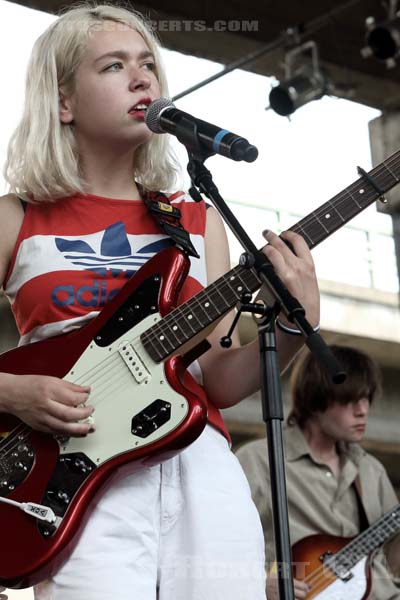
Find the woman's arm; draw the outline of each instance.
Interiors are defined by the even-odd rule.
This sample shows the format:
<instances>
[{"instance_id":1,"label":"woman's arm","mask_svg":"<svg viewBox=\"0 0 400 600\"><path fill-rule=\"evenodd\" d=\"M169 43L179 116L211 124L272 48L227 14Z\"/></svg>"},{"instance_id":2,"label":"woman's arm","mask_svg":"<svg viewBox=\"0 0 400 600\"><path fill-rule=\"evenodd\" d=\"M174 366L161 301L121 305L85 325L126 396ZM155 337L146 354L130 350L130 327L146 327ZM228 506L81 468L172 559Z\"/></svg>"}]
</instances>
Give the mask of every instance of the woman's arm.
<instances>
[{"instance_id":1,"label":"woman's arm","mask_svg":"<svg viewBox=\"0 0 400 600\"><path fill-rule=\"evenodd\" d=\"M81 386L53 377L29 375L14 375L7 373L0 373L0 412L10 413L16 416L35 429L47 432L62 433L68 435L86 435L93 426L78 421L87 419L93 412L93 406L81 406L87 402L89 395L89 388ZM24 217L24 212L20 201L15 195L10 194L0 198L0 287L2 287Z\"/></svg>"},{"instance_id":2,"label":"woman's arm","mask_svg":"<svg viewBox=\"0 0 400 600\"><path fill-rule=\"evenodd\" d=\"M231 349L222 349L219 343L220 338L227 333L234 315L230 313L220 321L208 338L213 347L199 359L202 370L205 389L215 405L220 408L231 406L255 392L260 386L259 353L258 339L241 348L236 331L232 339L233 343ZM305 307L307 318L313 327L319 323L319 294L313 260L306 242L299 235L287 231L283 236L291 243L295 253L275 234L269 233L266 238L269 244L263 250L273 265L278 275L289 290ZM207 210L207 221L205 243L208 283L210 284L231 269L228 244L224 226L221 219L215 209L211 208ZM303 345L305 338L293 336L277 330L277 344L281 371L285 369ZM285 320L282 315L281 320Z\"/></svg>"}]
</instances>

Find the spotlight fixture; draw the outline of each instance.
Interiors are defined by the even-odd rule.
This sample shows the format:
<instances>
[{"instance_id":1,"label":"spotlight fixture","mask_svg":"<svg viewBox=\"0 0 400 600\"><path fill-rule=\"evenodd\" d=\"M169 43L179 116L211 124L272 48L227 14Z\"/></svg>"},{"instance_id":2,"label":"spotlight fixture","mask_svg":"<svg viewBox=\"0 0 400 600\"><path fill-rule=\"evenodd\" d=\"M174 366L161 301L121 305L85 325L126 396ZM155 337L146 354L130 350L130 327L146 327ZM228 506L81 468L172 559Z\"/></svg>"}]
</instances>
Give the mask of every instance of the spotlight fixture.
<instances>
[{"instance_id":1,"label":"spotlight fixture","mask_svg":"<svg viewBox=\"0 0 400 600\"><path fill-rule=\"evenodd\" d=\"M388 12L387 19L378 24L373 16L368 17L365 22L366 31L365 38L365 45L361 50L361 55L365 58L373 57L385 63L388 69L396 66L396 60L400 55L400 32L395 23L399 17L400 13L397 9L398 0L390 0L388 7Z\"/></svg>"},{"instance_id":2,"label":"spotlight fixture","mask_svg":"<svg viewBox=\"0 0 400 600\"><path fill-rule=\"evenodd\" d=\"M285 73L285 79L273 87L269 95L269 108L273 109L277 114L283 116L288 116L294 113L300 107L313 100L319 99L327 93L329 85L326 77L319 66L318 51L315 41L310 41L291 50L286 53L284 61ZM306 52L310 56L305 56Z\"/></svg>"}]
</instances>

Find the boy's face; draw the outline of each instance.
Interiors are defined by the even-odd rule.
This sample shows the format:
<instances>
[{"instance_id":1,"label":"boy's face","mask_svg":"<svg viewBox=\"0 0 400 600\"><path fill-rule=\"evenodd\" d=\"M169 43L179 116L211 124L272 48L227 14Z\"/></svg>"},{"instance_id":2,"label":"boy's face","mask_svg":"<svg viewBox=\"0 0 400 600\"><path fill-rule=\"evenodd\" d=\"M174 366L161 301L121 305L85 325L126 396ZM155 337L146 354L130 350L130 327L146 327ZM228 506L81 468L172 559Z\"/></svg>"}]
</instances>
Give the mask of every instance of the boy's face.
<instances>
[{"instance_id":1,"label":"boy's face","mask_svg":"<svg viewBox=\"0 0 400 600\"><path fill-rule=\"evenodd\" d=\"M138 32L126 26L106 20L103 27L98 27L89 33L87 47L82 61L77 70L75 91L71 97L65 100L66 110L61 110L60 117L64 123L73 121L78 142L98 145L98 150L106 143L108 149L113 146L123 148L135 147L148 141L152 134L144 122L144 111L130 109L140 103L148 104L160 96L159 84L155 70L154 59L144 40Z\"/></svg>"},{"instance_id":2,"label":"boy's face","mask_svg":"<svg viewBox=\"0 0 400 600\"><path fill-rule=\"evenodd\" d=\"M317 413L316 418L323 433L330 437L336 441L353 442L361 442L366 428L370 404L368 398L362 398L355 402L351 402L345 405L337 403L332 404L324 413Z\"/></svg>"}]
</instances>

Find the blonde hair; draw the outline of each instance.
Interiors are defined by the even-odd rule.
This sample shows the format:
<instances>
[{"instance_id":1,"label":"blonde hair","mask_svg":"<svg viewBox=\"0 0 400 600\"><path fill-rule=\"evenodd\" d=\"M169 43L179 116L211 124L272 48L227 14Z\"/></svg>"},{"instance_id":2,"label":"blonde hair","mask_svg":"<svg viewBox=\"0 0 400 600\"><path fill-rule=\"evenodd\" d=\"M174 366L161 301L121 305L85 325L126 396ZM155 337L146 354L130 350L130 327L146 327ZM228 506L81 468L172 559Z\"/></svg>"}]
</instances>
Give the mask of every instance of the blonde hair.
<instances>
[{"instance_id":1,"label":"blonde hair","mask_svg":"<svg viewBox=\"0 0 400 600\"><path fill-rule=\"evenodd\" d=\"M169 96L157 39L141 14L119 6L84 2L70 8L39 37L33 48L28 68L26 82L25 106L21 121L10 139L4 171L4 176L10 188L10 192L34 201L53 201L58 198L76 194L85 194L85 182L80 168L78 151L73 126L61 123L59 115L59 99L60 89L67 96L74 92L76 71L83 58L89 33L94 28L105 27L104 21L112 21L135 30L141 35L154 56L156 71L162 96ZM132 175L145 189L165 191L172 189L179 168L175 157L169 146L168 135L153 135L150 140L135 151L135 164L132 168Z\"/></svg>"}]
</instances>

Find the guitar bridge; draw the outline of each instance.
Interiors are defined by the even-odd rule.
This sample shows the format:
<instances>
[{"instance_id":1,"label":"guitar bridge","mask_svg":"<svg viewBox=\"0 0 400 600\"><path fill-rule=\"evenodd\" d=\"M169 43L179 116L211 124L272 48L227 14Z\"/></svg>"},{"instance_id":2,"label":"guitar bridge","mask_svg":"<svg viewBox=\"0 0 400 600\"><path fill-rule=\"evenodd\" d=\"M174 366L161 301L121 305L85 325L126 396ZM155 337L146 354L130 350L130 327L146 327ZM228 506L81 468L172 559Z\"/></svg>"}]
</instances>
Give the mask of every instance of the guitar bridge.
<instances>
[{"instance_id":1,"label":"guitar bridge","mask_svg":"<svg viewBox=\"0 0 400 600\"><path fill-rule=\"evenodd\" d=\"M338 559L331 551L327 551L319 557L320 561L335 574L337 578L345 582L349 581L353 576L353 574L348 566L343 562L341 564L340 559Z\"/></svg>"}]
</instances>

